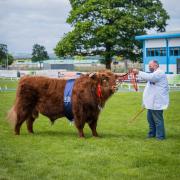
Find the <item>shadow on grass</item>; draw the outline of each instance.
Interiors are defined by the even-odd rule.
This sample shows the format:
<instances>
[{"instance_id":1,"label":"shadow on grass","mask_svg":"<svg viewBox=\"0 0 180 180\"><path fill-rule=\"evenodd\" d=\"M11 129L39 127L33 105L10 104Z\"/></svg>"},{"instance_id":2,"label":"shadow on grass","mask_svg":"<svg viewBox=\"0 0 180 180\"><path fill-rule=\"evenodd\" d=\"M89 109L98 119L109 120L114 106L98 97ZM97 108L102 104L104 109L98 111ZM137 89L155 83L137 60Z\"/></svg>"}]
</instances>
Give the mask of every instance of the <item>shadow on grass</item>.
<instances>
[{"instance_id":1,"label":"shadow on grass","mask_svg":"<svg viewBox=\"0 0 180 180\"><path fill-rule=\"evenodd\" d=\"M101 133L101 137L103 138L110 139L120 138L121 139L129 139L144 140L145 139L145 135L141 135L137 134L138 135L128 134L124 134L118 133L120 134L116 133Z\"/></svg>"},{"instance_id":2,"label":"shadow on grass","mask_svg":"<svg viewBox=\"0 0 180 180\"><path fill-rule=\"evenodd\" d=\"M98 133L99 135L99 137L93 137L91 133L89 132L84 132L86 140L87 139L91 138L104 139L111 140L115 139L128 140L133 139L131 140L143 141L147 139L146 137L146 133L142 133L132 134L123 133L125 134L114 132L102 132ZM30 136L47 137L58 137L79 138L78 133L78 132L71 131L73 132L67 131L53 131L47 130L49 131L37 131L33 134L23 133L19 136ZM166 140L180 140L180 133L178 134L167 134ZM155 139L154 137L153 139Z\"/></svg>"},{"instance_id":3,"label":"shadow on grass","mask_svg":"<svg viewBox=\"0 0 180 180\"><path fill-rule=\"evenodd\" d=\"M68 137L77 137L77 133L73 132L58 131L51 131L47 130L49 131L38 131L33 134L35 136L46 136L57 137L61 136Z\"/></svg>"},{"instance_id":4,"label":"shadow on grass","mask_svg":"<svg viewBox=\"0 0 180 180\"><path fill-rule=\"evenodd\" d=\"M180 133L176 133L178 134L167 134L167 138L166 139L174 140L172 139L176 140L179 140L180 142Z\"/></svg>"},{"instance_id":5,"label":"shadow on grass","mask_svg":"<svg viewBox=\"0 0 180 180\"><path fill-rule=\"evenodd\" d=\"M24 132L19 135L22 136L32 136L37 137L35 136L40 137L63 137L74 138L72 137L78 138L79 136L78 137L78 132L62 131L52 131L49 130L45 131L36 131L32 134L26 133ZM85 138L91 138L104 139L108 139L119 138L126 137L120 134L106 133L99 133L99 136L97 137L93 137L91 133L87 132L83 133L85 134Z\"/></svg>"},{"instance_id":6,"label":"shadow on grass","mask_svg":"<svg viewBox=\"0 0 180 180\"><path fill-rule=\"evenodd\" d=\"M105 139L109 140L112 139L122 139L124 140L129 139L140 140L144 140L145 138L145 136L143 135L131 135L133 134L129 135L125 134L111 133L99 133L99 137L93 137L91 133L85 133L85 138L89 139L90 138ZM35 132L34 135L37 136L41 136L45 137L43 136L59 137L67 137L71 138L73 137L78 138L78 133L76 132L60 131L41 131L39 132Z\"/></svg>"}]
</instances>

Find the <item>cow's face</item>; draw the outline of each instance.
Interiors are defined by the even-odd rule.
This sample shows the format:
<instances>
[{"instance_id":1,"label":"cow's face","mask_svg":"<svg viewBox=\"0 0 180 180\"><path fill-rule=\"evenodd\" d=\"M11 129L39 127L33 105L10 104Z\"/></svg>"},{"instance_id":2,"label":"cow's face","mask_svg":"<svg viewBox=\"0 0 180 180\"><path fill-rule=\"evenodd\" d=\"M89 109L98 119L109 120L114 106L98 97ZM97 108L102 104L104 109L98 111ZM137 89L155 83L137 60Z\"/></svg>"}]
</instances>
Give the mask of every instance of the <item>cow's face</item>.
<instances>
[{"instance_id":1,"label":"cow's face","mask_svg":"<svg viewBox=\"0 0 180 180\"><path fill-rule=\"evenodd\" d=\"M103 70L105 71L100 71L96 73L90 74L91 78L92 78L96 81L103 87L107 90L111 91L114 90L114 86L116 85L117 76L113 73L111 71Z\"/></svg>"},{"instance_id":2,"label":"cow's face","mask_svg":"<svg viewBox=\"0 0 180 180\"><path fill-rule=\"evenodd\" d=\"M109 71L104 71L106 72L99 72L99 79L100 83L103 87L112 88L112 85L113 87L116 83L116 77L113 73Z\"/></svg>"}]
</instances>

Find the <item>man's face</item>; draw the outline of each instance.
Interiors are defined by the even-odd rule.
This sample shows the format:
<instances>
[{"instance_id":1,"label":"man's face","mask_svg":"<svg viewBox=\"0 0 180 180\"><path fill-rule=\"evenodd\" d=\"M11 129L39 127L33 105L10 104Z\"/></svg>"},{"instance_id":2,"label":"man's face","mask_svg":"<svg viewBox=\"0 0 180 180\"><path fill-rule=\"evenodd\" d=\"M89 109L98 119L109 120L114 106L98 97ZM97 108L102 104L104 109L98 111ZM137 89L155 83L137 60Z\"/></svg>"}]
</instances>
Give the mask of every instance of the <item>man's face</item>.
<instances>
[{"instance_id":1,"label":"man's face","mask_svg":"<svg viewBox=\"0 0 180 180\"><path fill-rule=\"evenodd\" d=\"M157 68L157 67L156 63L152 62L150 62L149 65L149 70L150 72L154 72Z\"/></svg>"}]
</instances>

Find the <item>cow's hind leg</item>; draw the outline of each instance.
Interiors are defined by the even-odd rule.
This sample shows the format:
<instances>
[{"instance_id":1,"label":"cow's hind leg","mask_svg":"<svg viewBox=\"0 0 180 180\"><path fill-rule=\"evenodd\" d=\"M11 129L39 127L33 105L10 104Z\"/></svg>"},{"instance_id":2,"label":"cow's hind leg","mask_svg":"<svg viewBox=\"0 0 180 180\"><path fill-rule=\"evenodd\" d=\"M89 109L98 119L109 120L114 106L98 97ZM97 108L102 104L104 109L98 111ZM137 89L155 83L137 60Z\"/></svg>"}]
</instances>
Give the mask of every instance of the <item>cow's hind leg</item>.
<instances>
[{"instance_id":1,"label":"cow's hind leg","mask_svg":"<svg viewBox=\"0 0 180 180\"><path fill-rule=\"evenodd\" d=\"M15 134L15 135L19 135L20 133L20 129L23 123L26 119L26 116L24 116L20 115L19 117L18 115L17 122L16 120L14 128Z\"/></svg>"},{"instance_id":2,"label":"cow's hind leg","mask_svg":"<svg viewBox=\"0 0 180 180\"><path fill-rule=\"evenodd\" d=\"M97 125L97 120L95 120L88 123L88 124L92 132L92 134L94 137L98 137L98 134L96 129Z\"/></svg>"},{"instance_id":3,"label":"cow's hind leg","mask_svg":"<svg viewBox=\"0 0 180 180\"><path fill-rule=\"evenodd\" d=\"M28 132L30 133L34 133L33 128L33 124L35 120L38 116L38 111L34 110L32 111L32 115L28 117L26 121L27 127Z\"/></svg>"},{"instance_id":4,"label":"cow's hind leg","mask_svg":"<svg viewBox=\"0 0 180 180\"><path fill-rule=\"evenodd\" d=\"M28 117L30 116L28 115L32 114L32 111L27 108L25 110L25 107L22 111L22 109L18 109L17 114L17 121L16 119L14 130L15 130L15 134L18 135L20 134L20 129L24 121L27 120L28 122L29 118L31 122L33 119Z\"/></svg>"},{"instance_id":5,"label":"cow's hind leg","mask_svg":"<svg viewBox=\"0 0 180 180\"><path fill-rule=\"evenodd\" d=\"M27 120L30 116L34 117L34 112L33 112L36 102L37 102L38 94L36 90L33 86L29 85L29 83L25 81L27 79L25 79L21 81L18 88L16 101L15 106L16 113L17 115L17 119L15 123L15 134L19 135L20 134L20 130L21 126L25 120ZM31 118L30 117L29 129L32 124L33 119Z\"/></svg>"},{"instance_id":6,"label":"cow's hind leg","mask_svg":"<svg viewBox=\"0 0 180 180\"><path fill-rule=\"evenodd\" d=\"M19 135L20 134L20 130L21 126L22 125L24 121L18 121L15 125L15 135Z\"/></svg>"},{"instance_id":7,"label":"cow's hind leg","mask_svg":"<svg viewBox=\"0 0 180 180\"><path fill-rule=\"evenodd\" d=\"M30 117L26 120L27 128L28 132L30 133L34 133L33 128L33 124L35 120L35 118L31 117Z\"/></svg>"}]
</instances>

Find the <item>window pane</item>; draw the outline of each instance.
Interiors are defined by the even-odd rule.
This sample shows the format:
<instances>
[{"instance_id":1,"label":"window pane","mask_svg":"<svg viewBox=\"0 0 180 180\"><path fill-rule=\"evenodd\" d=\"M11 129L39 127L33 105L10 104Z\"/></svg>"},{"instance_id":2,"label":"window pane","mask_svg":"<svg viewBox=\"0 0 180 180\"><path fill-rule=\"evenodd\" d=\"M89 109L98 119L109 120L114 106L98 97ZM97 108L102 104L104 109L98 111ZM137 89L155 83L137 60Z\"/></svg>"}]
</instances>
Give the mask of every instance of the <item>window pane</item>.
<instances>
[{"instance_id":1,"label":"window pane","mask_svg":"<svg viewBox=\"0 0 180 180\"><path fill-rule=\"evenodd\" d=\"M180 56L180 47L171 47L170 50L170 56Z\"/></svg>"},{"instance_id":2,"label":"window pane","mask_svg":"<svg viewBox=\"0 0 180 180\"><path fill-rule=\"evenodd\" d=\"M163 56L166 56L166 48L163 48Z\"/></svg>"},{"instance_id":3,"label":"window pane","mask_svg":"<svg viewBox=\"0 0 180 180\"><path fill-rule=\"evenodd\" d=\"M166 48L162 47L164 48L147 48L146 51L146 55L147 57L154 56L166 56ZM174 51L171 50L171 48L170 48L170 52L172 55ZM179 54L180 52L180 48L178 52Z\"/></svg>"},{"instance_id":4,"label":"window pane","mask_svg":"<svg viewBox=\"0 0 180 180\"><path fill-rule=\"evenodd\" d=\"M159 56L159 50L157 49L155 49L155 56Z\"/></svg>"},{"instance_id":5,"label":"window pane","mask_svg":"<svg viewBox=\"0 0 180 180\"><path fill-rule=\"evenodd\" d=\"M175 48L174 51L174 56L178 56L178 48Z\"/></svg>"},{"instance_id":6,"label":"window pane","mask_svg":"<svg viewBox=\"0 0 180 180\"><path fill-rule=\"evenodd\" d=\"M151 51L151 56L155 56L155 53L153 48Z\"/></svg>"},{"instance_id":7,"label":"window pane","mask_svg":"<svg viewBox=\"0 0 180 180\"><path fill-rule=\"evenodd\" d=\"M160 49L160 56L163 56L163 49Z\"/></svg>"},{"instance_id":8,"label":"window pane","mask_svg":"<svg viewBox=\"0 0 180 180\"><path fill-rule=\"evenodd\" d=\"M170 48L170 56L173 56L174 54L174 52L172 48Z\"/></svg>"},{"instance_id":9,"label":"window pane","mask_svg":"<svg viewBox=\"0 0 180 180\"><path fill-rule=\"evenodd\" d=\"M150 56L150 49L147 49L147 56Z\"/></svg>"}]
</instances>

